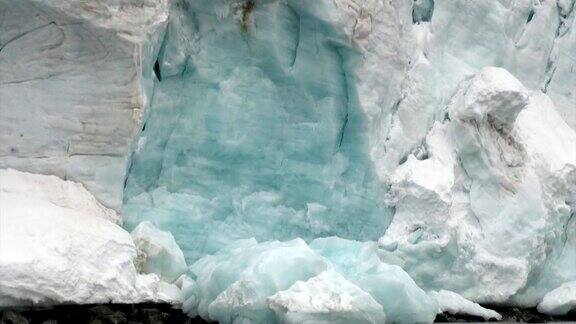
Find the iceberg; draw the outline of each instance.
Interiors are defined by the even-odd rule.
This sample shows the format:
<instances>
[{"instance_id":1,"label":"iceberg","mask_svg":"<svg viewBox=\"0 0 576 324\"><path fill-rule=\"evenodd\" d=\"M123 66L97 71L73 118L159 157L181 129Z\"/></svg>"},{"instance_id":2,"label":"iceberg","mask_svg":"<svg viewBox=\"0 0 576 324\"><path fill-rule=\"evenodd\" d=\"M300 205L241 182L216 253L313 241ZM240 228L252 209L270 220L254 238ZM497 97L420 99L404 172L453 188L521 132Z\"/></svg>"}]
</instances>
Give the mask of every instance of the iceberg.
<instances>
[{"instance_id":1,"label":"iceberg","mask_svg":"<svg viewBox=\"0 0 576 324\"><path fill-rule=\"evenodd\" d=\"M187 271L187 267L184 256L171 233L162 231L158 229L150 222L141 222L130 234L138 252L138 256L135 263L142 273L153 273L159 276L163 281L171 283L175 281Z\"/></svg>"},{"instance_id":2,"label":"iceberg","mask_svg":"<svg viewBox=\"0 0 576 324\"><path fill-rule=\"evenodd\" d=\"M358 287L348 281L334 270L327 270L306 281L298 281L287 290L279 292L268 298L269 307L274 310L276 316L281 323L303 323L307 322L324 323L386 323L385 314L381 305L368 294Z\"/></svg>"},{"instance_id":3,"label":"iceberg","mask_svg":"<svg viewBox=\"0 0 576 324\"><path fill-rule=\"evenodd\" d=\"M199 314L202 318L223 323L248 322L255 323L299 323L307 321L381 323L385 320L390 322L423 323L432 322L437 312L437 302L417 286L407 273L398 266L385 264L378 258L376 242L360 242L333 237L314 240L309 245L300 239L285 242L273 241L259 243L252 239L237 241L213 255L205 256L194 263L190 269L195 282L184 296L184 311L190 314Z\"/></svg>"},{"instance_id":4,"label":"iceberg","mask_svg":"<svg viewBox=\"0 0 576 324\"><path fill-rule=\"evenodd\" d=\"M472 302L453 292L444 290L438 291L431 291L430 294L438 303L438 313L461 314L471 315L481 317L488 321L491 320L501 320L502 316L495 311L482 307L476 303Z\"/></svg>"}]
</instances>

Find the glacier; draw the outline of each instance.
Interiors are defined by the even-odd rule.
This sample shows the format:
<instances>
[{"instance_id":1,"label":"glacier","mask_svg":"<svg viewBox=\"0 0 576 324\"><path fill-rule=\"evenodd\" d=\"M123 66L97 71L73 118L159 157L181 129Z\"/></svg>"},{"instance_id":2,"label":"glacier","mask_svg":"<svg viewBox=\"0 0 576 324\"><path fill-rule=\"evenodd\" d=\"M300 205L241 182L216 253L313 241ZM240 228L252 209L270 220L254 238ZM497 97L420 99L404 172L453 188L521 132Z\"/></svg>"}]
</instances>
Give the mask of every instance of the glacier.
<instances>
[{"instance_id":1,"label":"glacier","mask_svg":"<svg viewBox=\"0 0 576 324\"><path fill-rule=\"evenodd\" d=\"M549 99L539 94L530 97L526 89L505 70L487 67L469 81L464 81L447 106L447 119L435 123L425 142L428 158L421 161L412 155L393 173L390 201L397 208L393 222L379 242L390 262L401 264L420 285L434 289L449 289L460 293L465 297L487 303L505 302L511 298L520 304L533 305L543 297L542 293L573 278L575 257L569 244L572 221L571 205L575 194L573 181L576 158L576 136L552 108ZM547 143L547 135L539 134L538 128L549 123L545 128L564 133L556 143ZM419 212L426 207L431 217L423 218ZM436 177L430 173L431 168L443 177Z\"/></svg>"},{"instance_id":2,"label":"glacier","mask_svg":"<svg viewBox=\"0 0 576 324\"><path fill-rule=\"evenodd\" d=\"M355 54L345 36L316 14L326 12L321 5L270 3L253 12L238 13L247 16L249 26L240 26L229 3L216 1L194 1L174 14L184 26L173 32L169 25L158 58L160 80L154 90L149 115L138 140L138 145L128 174L123 211L128 229L144 220L150 220L177 237L190 262L207 253L214 253L235 240L252 237L260 241L300 237L304 239L333 235L351 239L376 240L389 224L391 212L382 202L385 188L379 181L367 153L368 145L364 131L365 121L358 102L351 69ZM194 40L194 33L207 36ZM179 35L185 31L192 35Z\"/></svg>"},{"instance_id":3,"label":"glacier","mask_svg":"<svg viewBox=\"0 0 576 324\"><path fill-rule=\"evenodd\" d=\"M165 2L151 2L145 6L125 6L122 1L113 1L88 3L76 0L29 1L1 0L0 5L0 98L1 104L0 133L0 167L16 169L35 173L56 175L62 178L83 183L103 204L116 210L121 208L124 177L131 150L132 138L137 134L147 103L145 89L151 87L151 80L144 77L147 69L152 70L152 61L154 31L161 28L168 15Z\"/></svg>"},{"instance_id":4,"label":"glacier","mask_svg":"<svg viewBox=\"0 0 576 324\"><path fill-rule=\"evenodd\" d=\"M487 1L397 0L109 0L90 3L80 0L0 0L0 174L1 197L0 304L164 301L176 304L191 316L224 323L356 323L433 322L436 313L468 314L494 320L502 317L488 305L536 307L543 313L564 315L575 309L576 243L576 0L493 0ZM35 231L53 244L38 248L23 267L19 262L23 247L40 243L26 239ZM83 284L77 287L58 283L70 272ZM110 269L106 282L94 269ZM97 244L122 248L94 249ZM56 221L64 227L44 226ZM70 219L83 219L84 226Z\"/></svg>"}]
</instances>

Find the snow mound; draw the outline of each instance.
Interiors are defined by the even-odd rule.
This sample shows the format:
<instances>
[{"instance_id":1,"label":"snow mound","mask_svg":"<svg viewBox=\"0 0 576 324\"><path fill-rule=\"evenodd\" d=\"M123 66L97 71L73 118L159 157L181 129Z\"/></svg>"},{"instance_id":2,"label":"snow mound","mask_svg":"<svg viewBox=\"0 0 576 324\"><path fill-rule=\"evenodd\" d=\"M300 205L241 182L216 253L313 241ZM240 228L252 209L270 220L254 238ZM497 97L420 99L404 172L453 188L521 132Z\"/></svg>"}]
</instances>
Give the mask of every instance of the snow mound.
<instances>
[{"instance_id":1,"label":"snow mound","mask_svg":"<svg viewBox=\"0 0 576 324\"><path fill-rule=\"evenodd\" d=\"M331 323L383 323L385 319L390 322L432 322L438 309L432 298L416 285L412 279L399 267L382 263L377 254L377 244L373 242L360 242L332 237L314 240L309 245L300 239L284 242L274 241L259 243L255 239L240 240L215 254L202 257L189 268L197 281L182 284L184 299L183 309L189 316L199 314L203 319L225 323L255 322L260 323L297 323L308 322Z\"/></svg>"},{"instance_id":2,"label":"snow mound","mask_svg":"<svg viewBox=\"0 0 576 324\"><path fill-rule=\"evenodd\" d=\"M139 275L134 265L137 252L129 234L112 221L120 221L115 212L103 207L79 184L62 180L53 176L37 175L10 170L0 170L0 305L29 304L90 303L132 303L159 300L165 289L156 275Z\"/></svg>"},{"instance_id":3,"label":"snow mound","mask_svg":"<svg viewBox=\"0 0 576 324\"><path fill-rule=\"evenodd\" d=\"M72 209L82 214L91 215L105 219L117 224L121 224L121 218L115 211L105 207L99 202L95 198L82 184L70 181L64 181L56 176L48 175L39 175L25 172L21 172L13 169L2 169L0 173L2 181L0 185L3 194L20 194L25 195L29 198L48 202L56 206L68 209Z\"/></svg>"}]
</instances>

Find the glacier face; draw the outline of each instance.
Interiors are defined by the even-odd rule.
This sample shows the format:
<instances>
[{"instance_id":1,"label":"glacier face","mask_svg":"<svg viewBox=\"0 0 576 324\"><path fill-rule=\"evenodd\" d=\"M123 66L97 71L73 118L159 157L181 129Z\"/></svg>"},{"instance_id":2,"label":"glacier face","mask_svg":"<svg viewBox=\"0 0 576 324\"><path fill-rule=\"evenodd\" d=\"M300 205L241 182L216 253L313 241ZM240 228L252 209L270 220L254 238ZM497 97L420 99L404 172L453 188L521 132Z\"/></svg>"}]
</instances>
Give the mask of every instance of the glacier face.
<instances>
[{"instance_id":1,"label":"glacier face","mask_svg":"<svg viewBox=\"0 0 576 324\"><path fill-rule=\"evenodd\" d=\"M574 308L573 283L576 278L576 37L575 0L466 1L290 0L226 1L190 0L158 1L112 0L90 4L77 0L0 0L0 138L3 142L0 165L78 180L103 202L118 209L123 198L122 214L141 255L129 255L143 272L154 273L179 287L185 312L218 321L286 322L319 321L361 322L432 321L436 311L463 312L494 318L498 315L469 301L533 306L556 315ZM189 264L188 276L178 277Z\"/></svg>"},{"instance_id":2,"label":"glacier face","mask_svg":"<svg viewBox=\"0 0 576 324\"><path fill-rule=\"evenodd\" d=\"M128 176L123 210L128 228L144 220L152 220L161 227L174 233L191 262L206 253L213 253L237 239L254 237L258 240L305 238L334 235L359 240L376 240L389 224L391 212L383 203L384 186L378 180L368 153L368 143L364 132L365 118L360 108L352 69L359 54L343 33L332 26L326 15L335 10L331 5L320 2L313 5L303 2L272 2L260 4L253 9L223 1L174 2L172 15L157 62L158 81L155 88L149 116L141 133Z\"/></svg>"},{"instance_id":3,"label":"glacier face","mask_svg":"<svg viewBox=\"0 0 576 324\"><path fill-rule=\"evenodd\" d=\"M129 228L146 219L175 234L184 251L200 290L192 294L202 317L227 322L245 318L256 321L271 317L277 302L300 311L273 313L287 323L319 316L305 304L292 305L292 294L299 295L327 280L338 280L346 271L329 263L335 274L293 278L289 287L263 285L246 269L251 276L232 283L214 282L204 271L214 274L225 270L209 254L228 250L253 236L258 242L302 238L314 246L313 238L331 236L369 242L379 236L379 257L387 263L400 265L424 290L451 290L473 301L535 306L547 292L576 276L576 261L572 241L576 156L574 126L573 76L557 66L575 66L568 48L573 45L573 2L393 2L366 1L360 5L345 1L325 2L191 2L174 2L155 70L157 79L149 116L138 140L126 184L124 212ZM368 287L352 283L385 308L383 315L391 321L395 310ZM267 275L280 277L282 269L270 269ZM276 249L263 242L257 249L272 249ZM192 302L185 309L196 315ZM467 305L462 308L478 312L477 308ZM222 284L217 297L211 292ZM349 260L348 267L360 266Z\"/></svg>"},{"instance_id":4,"label":"glacier face","mask_svg":"<svg viewBox=\"0 0 576 324\"><path fill-rule=\"evenodd\" d=\"M179 289L161 282L156 274L139 274L134 263L138 251L129 234L116 224L118 217L117 213L101 205L82 185L53 176L32 174L9 169L1 169L0 177L0 307L37 304L102 303L178 302L181 295L167 295L167 291Z\"/></svg>"},{"instance_id":5,"label":"glacier face","mask_svg":"<svg viewBox=\"0 0 576 324\"><path fill-rule=\"evenodd\" d=\"M576 273L571 265L576 261L571 244L567 244L572 226L574 187L573 177L576 171L576 136L555 111L548 98L538 93L532 95L511 75L503 69L487 68L473 78L463 83L448 105L446 119L435 123L425 142L428 157L422 161L412 156L393 173L390 202L397 207L394 220L379 242L390 262L401 264L421 286L433 289L448 289L456 291L471 299L491 303L505 302L512 298L519 304L534 305L547 290L573 278ZM559 134L554 143L545 144L547 137L554 133ZM430 211L425 218L421 213L422 208Z\"/></svg>"}]
</instances>

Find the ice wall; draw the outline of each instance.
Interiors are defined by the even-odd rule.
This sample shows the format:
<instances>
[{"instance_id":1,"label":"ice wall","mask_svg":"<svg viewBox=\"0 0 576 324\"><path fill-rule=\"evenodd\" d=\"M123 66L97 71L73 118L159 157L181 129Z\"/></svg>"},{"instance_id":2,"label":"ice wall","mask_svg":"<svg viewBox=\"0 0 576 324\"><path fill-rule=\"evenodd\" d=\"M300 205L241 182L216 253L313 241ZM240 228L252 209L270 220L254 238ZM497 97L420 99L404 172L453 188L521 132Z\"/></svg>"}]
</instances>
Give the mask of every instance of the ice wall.
<instances>
[{"instance_id":1,"label":"ice wall","mask_svg":"<svg viewBox=\"0 0 576 324\"><path fill-rule=\"evenodd\" d=\"M573 227L575 150L574 103L573 55L573 2L366 1L361 4L349 1L225 2L179 1L172 3L170 20L156 64L154 100L134 153L126 187L124 211L130 228L147 219L174 233L189 262L205 263L209 254L237 245L235 240L255 237L258 242L301 238L309 242L318 237L333 236L371 242L379 235L380 257L388 263L400 265L426 290L450 289L474 301L535 306L547 292L574 278L574 247L569 237ZM212 281L200 278L199 285L218 285ZM217 312L203 316L213 319L223 315Z\"/></svg>"},{"instance_id":2,"label":"ice wall","mask_svg":"<svg viewBox=\"0 0 576 324\"><path fill-rule=\"evenodd\" d=\"M1 166L53 174L81 181L109 206L119 207L132 138L141 127L141 118L150 99L151 75L157 52L158 39L162 39L169 8L164 1L144 1L112 0L89 4L75 0L58 1L44 0L2 0L0 4L2 44L1 104L2 140L11 145L2 145ZM574 1L483 1L479 2L453 1L364 1L360 3L337 0L335 10L324 10L320 1L313 14L321 16L361 51L355 69L357 100L365 114L366 135L377 172L383 178L412 151L416 150L431 126L437 111L461 79L482 67L490 65L504 67L530 88L546 92L566 122L574 127L575 39ZM182 43L165 53L173 62L162 68L169 75L179 72L198 33L189 28L195 21L173 9L170 37L172 43ZM287 38L281 41L287 46L296 39L295 32L285 31ZM256 17L262 6L258 0L253 10ZM274 29L285 28L280 19ZM247 27L254 17L247 15ZM237 8L243 2L232 2Z\"/></svg>"},{"instance_id":3,"label":"ice wall","mask_svg":"<svg viewBox=\"0 0 576 324\"><path fill-rule=\"evenodd\" d=\"M138 131L142 115L146 106L146 90L150 85L154 52L156 33L162 28L168 15L166 1L131 2L127 1L85 2L74 0L0 0L0 143L0 167L9 167L32 172L57 175L62 178L81 182L105 204L118 210L121 204L125 175L133 138Z\"/></svg>"},{"instance_id":4,"label":"ice wall","mask_svg":"<svg viewBox=\"0 0 576 324\"><path fill-rule=\"evenodd\" d=\"M359 240L376 240L390 222L390 212L383 204L384 187L377 177L368 153L368 143L365 132L365 117L359 105L355 79L355 62L361 58L357 48L344 33L333 26L337 8L329 2L278 2L174 1L171 18L157 62L157 81L150 113L140 136L129 173L126 190L124 212L128 227L149 219L174 233L190 261L208 253L213 253L236 239L254 237L259 240L305 238L334 235Z\"/></svg>"},{"instance_id":5,"label":"ice wall","mask_svg":"<svg viewBox=\"0 0 576 324\"><path fill-rule=\"evenodd\" d=\"M500 303L512 300L516 303L534 306L545 292L576 276L574 247L569 240L572 229L574 186L573 178L576 173L576 134L563 122L546 96L541 94L529 95L526 89L505 70L496 68L486 68L474 78L464 81L450 101L445 120L436 122L425 141L427 152L424 158L412 155L393 173L391 180L390 203L396 206L394 220L380 241L384 259L400 265L410 273L420 286L430 289L448 289L458 292L471 299L487 303Z\"/></svg>"},{"instance_id":6,"label":"ice wall","mask_svg":"<svg viewBox=\"0 0 576 324\"><path fill-rule=\"evenodd\" d=\"M414 7L402 1L391 4L369 3L363 4L357 11L371 17L370 33L360 40L367 53L359 73L360 99L374 122L374 129L372 149L373 157L381 167L379 174L384 177L411 153L420 150L420 145L460 81L487 66L504 67L529 88L549 94L565 121L574 129L576 100L574 72L575 60L574 1L526 1L435 1L432 6L426 1L416 1ZM417 19L423 9L427 8L430 21Z\"/></svg>"}]
</instances>

